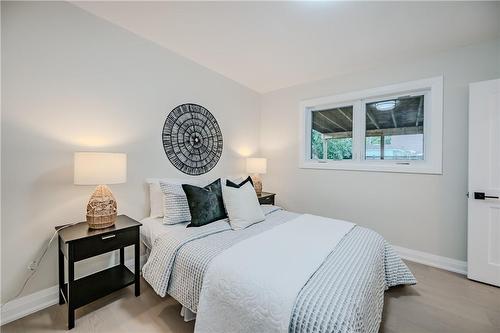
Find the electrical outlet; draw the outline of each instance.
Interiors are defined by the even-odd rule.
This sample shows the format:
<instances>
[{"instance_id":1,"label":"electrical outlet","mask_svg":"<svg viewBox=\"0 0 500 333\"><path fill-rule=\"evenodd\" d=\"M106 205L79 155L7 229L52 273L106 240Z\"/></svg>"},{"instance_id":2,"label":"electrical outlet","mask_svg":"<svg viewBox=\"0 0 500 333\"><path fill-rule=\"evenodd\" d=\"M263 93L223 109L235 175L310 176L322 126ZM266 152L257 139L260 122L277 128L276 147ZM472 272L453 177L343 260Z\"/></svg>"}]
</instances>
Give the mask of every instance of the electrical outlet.
<instances>
[{"instance_id":1,"label":"electrical outlet","mask_svg":"<svg viewBox=\"0 0 500 333\"><path fill-rule=\"evenodd\" d=\"M37 269L38 265L36 261L33 261L29 264L28 269L32 271L33 271Z\"/></svg>"}]
</instances>

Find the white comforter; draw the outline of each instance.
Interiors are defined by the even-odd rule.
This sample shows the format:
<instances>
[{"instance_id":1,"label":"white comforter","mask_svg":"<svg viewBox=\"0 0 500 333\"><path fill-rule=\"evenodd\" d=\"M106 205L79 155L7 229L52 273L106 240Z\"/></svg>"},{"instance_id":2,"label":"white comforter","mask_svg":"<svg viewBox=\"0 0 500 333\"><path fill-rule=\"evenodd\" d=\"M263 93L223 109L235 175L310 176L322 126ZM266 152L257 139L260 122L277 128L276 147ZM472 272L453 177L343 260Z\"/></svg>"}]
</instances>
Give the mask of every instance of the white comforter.
<instances>
[{"instance_id":1,"label":"white comforter","mask_svg":"<svg viewBox=\"0 0 500 333\"><path fill-rule=\"evenodd\" d=\"M353 223L310 215L301 215L293 220L234 245L216 257L211 263L205 276L199 303L195 331L203 333L244 332L288 332L292 312L297 296L302 288L346 234L354 227Z\"/></svg>"}]
</instances>

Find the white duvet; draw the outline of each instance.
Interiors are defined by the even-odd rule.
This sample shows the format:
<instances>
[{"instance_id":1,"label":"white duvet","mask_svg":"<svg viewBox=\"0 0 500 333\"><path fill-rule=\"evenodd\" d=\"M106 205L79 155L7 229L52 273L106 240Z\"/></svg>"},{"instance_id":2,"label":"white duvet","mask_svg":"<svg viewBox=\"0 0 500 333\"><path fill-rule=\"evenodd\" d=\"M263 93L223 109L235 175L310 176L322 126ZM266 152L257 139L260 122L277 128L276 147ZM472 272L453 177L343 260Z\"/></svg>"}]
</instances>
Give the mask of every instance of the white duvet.
<instances>
[{"instance_id":1,"label":"white duvet","mask_svg":"<svg viewBox=\"0 0 500 333\"><path fill-rule=\"evenodd\" d=\"M213 259L205 275L199 302L195 331L203 333L248 332L288 332L293 307L298 294L302 288L346 234L354 227L353 223L305 214L279 226L245 240L229 248Z\"/></svg>"}]
</instances>

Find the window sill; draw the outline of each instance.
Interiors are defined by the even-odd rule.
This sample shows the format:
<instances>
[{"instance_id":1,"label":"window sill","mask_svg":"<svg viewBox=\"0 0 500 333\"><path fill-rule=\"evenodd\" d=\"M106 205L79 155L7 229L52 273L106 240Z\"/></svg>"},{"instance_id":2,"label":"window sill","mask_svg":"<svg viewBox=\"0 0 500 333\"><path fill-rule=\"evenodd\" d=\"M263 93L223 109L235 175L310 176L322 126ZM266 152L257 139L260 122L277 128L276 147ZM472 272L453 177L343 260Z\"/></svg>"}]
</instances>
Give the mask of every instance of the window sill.
<instances>
[{"instance_id":1,"label":"window sill","mask_svg":"<svg viewBox=\"0 0 500 333\"><path fill-rule=\"evenodd\" d=\"M330 161L326 162L308 161L302 161L299 167L302 169L322 169L335 170L354 171L377 172L403 173L418 174L429 174L442 175L442 166L432 166L428 164L410 162L410 165L403 165L395 164L395 162L381 162L369 163L371 162L362 163L343 160L345 161Z\"/></svg>"}]
</instances>

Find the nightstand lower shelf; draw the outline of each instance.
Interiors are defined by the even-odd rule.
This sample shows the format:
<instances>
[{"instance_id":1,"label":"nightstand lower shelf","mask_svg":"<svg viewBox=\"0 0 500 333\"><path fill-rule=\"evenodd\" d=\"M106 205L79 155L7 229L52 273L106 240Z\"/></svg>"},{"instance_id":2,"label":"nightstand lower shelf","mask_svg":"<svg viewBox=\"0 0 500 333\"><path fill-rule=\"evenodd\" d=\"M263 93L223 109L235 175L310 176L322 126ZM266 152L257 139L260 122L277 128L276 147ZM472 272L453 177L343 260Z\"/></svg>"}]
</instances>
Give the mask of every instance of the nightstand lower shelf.
<instances>
[{"instance_id":1,"label":"nightstand lower shelf","mask_svg":"<svg viewBox=\"0 0 500 333\"><path fill-rule=\"evenodd\" d=\"M90 303L102 297L135 283L135 275L125 265L118 265L79 279L78 279L73 282L72 304L75 309ZM66 282L63 289L67 291L68 284ZM68 294L65 293L65 299Z\"/></svg>"}]
</instances>

